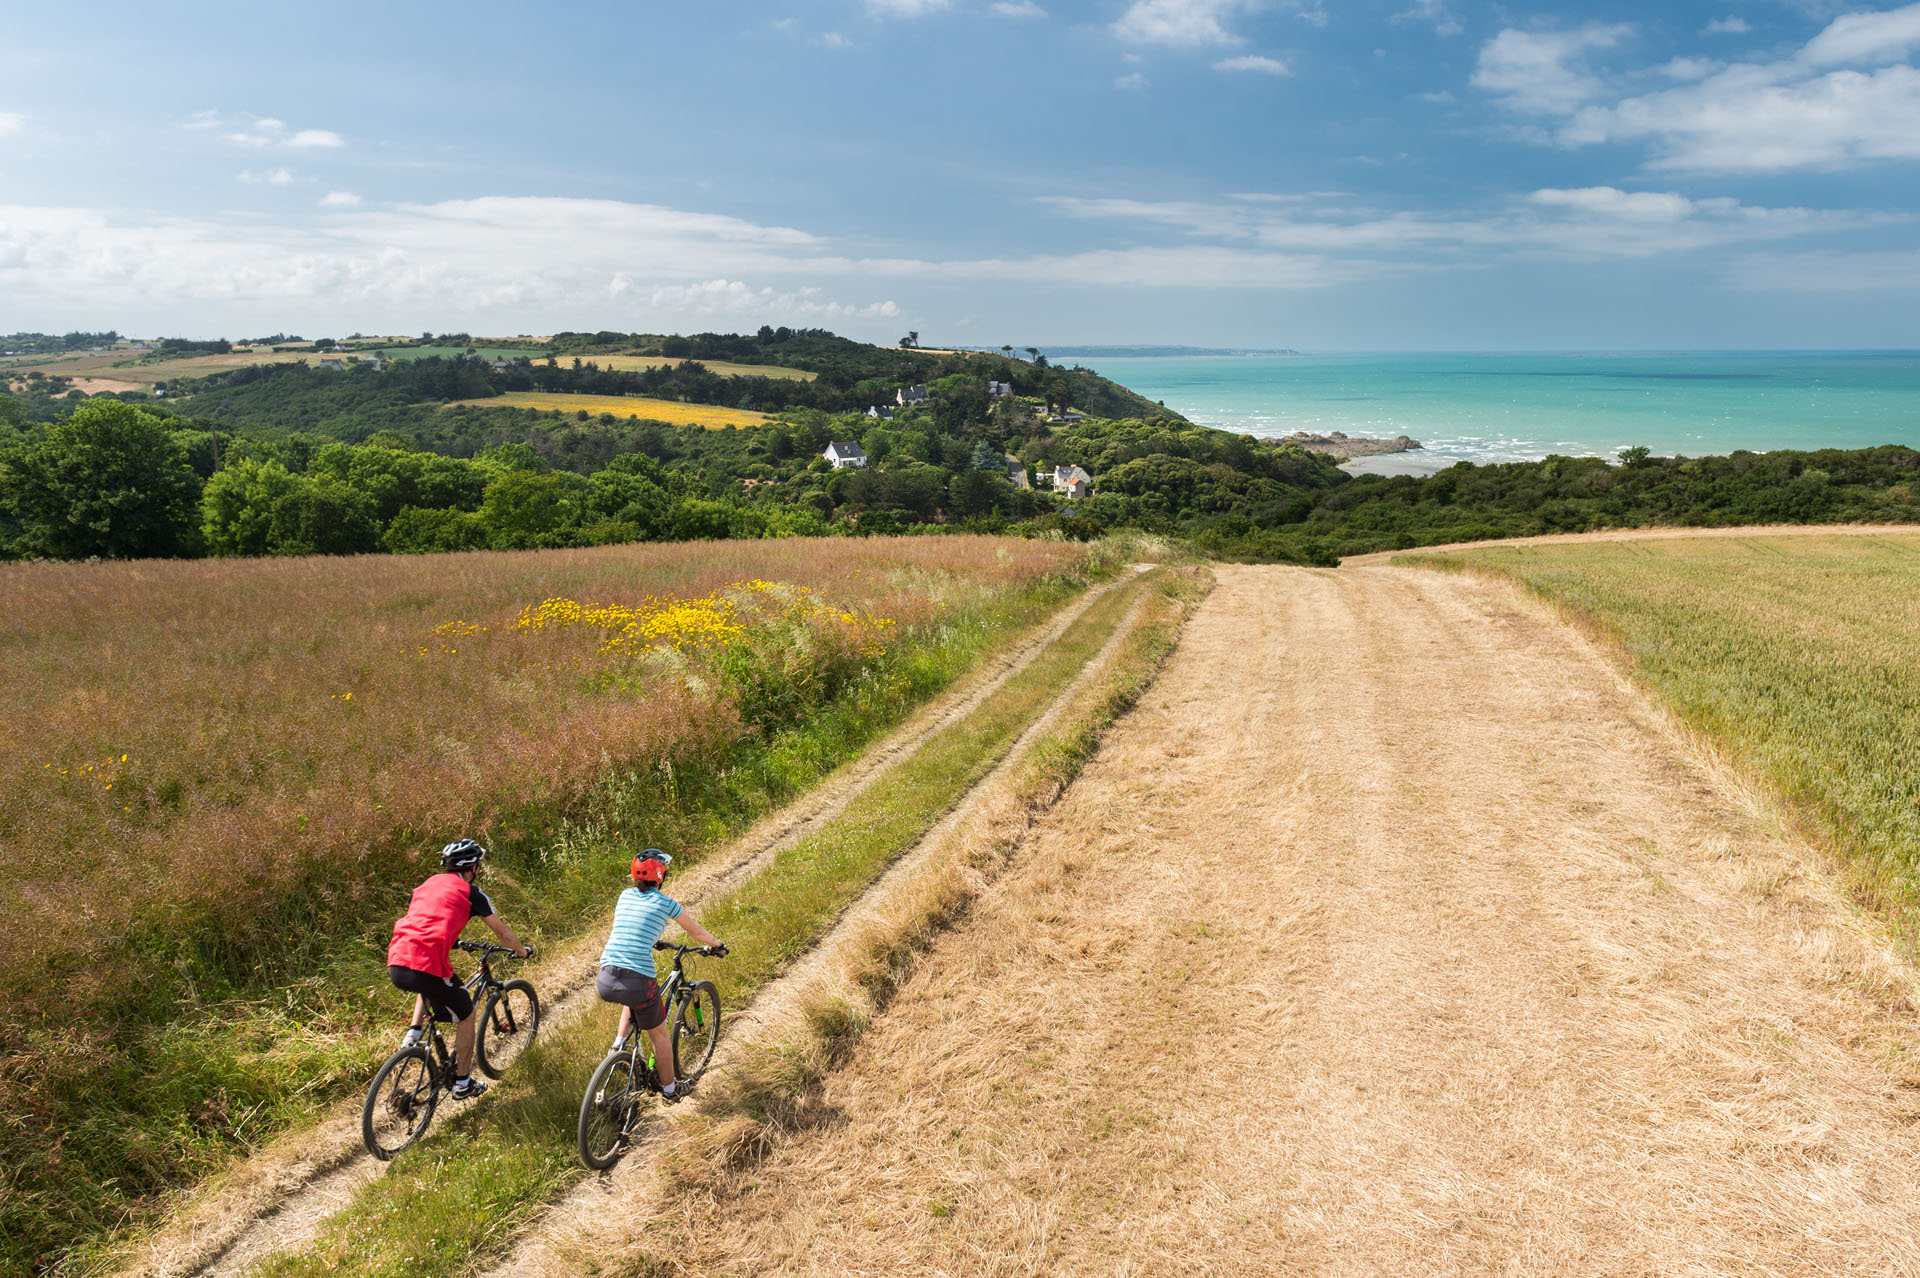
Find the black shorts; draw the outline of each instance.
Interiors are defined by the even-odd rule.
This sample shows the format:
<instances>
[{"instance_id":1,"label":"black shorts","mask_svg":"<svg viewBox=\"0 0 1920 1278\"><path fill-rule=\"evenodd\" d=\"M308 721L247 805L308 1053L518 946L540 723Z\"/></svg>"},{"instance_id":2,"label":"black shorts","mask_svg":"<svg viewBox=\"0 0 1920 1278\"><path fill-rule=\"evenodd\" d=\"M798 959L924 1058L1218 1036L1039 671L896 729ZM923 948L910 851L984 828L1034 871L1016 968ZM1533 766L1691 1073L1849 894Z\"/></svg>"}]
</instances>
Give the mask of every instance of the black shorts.
<instances>
[{"instance_id":1,"label":"black shorts","mask_svg":"<svg viewBox=\"0 0 1920 1278\"><path fill-rule=\"evenodd\" d=\"M599 999L632 1009L636 1025L643 1030L650 1030L660 1025L666 1018L656 979L619 966L605 966L599 970L596 987Z\"/></svg>"},{"instance_id":2,"label":"black shorts","mask_svg":"<svg viewBox=\"0 0 1920 1278\"><path fill-rule=\"evenodd\" d=\"M389 971L392 984L403 991L415 993L424 997L432 1010L433 1019L437 1021L465 1021L474 1011L474 999L461 983L450 977L444 977L398 965L390 965Z\"/></svg>"}]
</instances>

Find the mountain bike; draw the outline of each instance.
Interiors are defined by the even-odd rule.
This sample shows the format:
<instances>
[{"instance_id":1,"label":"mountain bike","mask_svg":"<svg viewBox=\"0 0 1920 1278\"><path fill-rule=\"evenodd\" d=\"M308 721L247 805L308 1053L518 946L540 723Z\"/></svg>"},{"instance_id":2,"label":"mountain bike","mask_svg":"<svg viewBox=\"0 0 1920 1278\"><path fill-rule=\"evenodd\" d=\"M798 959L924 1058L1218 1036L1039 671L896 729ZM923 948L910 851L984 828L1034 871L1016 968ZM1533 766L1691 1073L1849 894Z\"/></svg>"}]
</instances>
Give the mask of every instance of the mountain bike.
<instances>
[{"instance_id":1,"label":"mountain bike","mask_svg":"<svg viewBox=\"0 0 1920 1278\"><path fill-rule=\"evenodd\" d=\"M646 1031L630 1025L628 1035L610 1051L593 1073L582 1098L578 1124L578 1152L584 1165L599 1172L615 1164L631 1133L644 1096L661 1092L651 1040ZM720 956L707 947L656 942L655 951L674 951L673 969L660 988L670 1026L676 1076L681 1087L691 1086L710 1064L720 1032L721 1005L713 983L694 980L684 966L687 953Z\"/></svg>"},{"instance_id":2,"label":"mountain bike","mask_svg":"<svg viewBox=\"0 0 1920 1278\"><path fill-rule=\"evenodd\" d=\"M426 1036L419 1042L404 1045L389 1057L374 1076L363 1109L362 1131L366 1148L376 1158L387 1161L423 1135L444 1092L450 1090L455 1078L455 1057L430 1014ZM465 984L481 1011L476 1029L475 1062L486 1075L496 1079L525 1052L540 1027L540 1006L535 988L525 980L502 981L493 974L490 963L495 955L512 955L512 951L500 945L460 941L454 947L480 955L480 965Z\"/></svg>"}]
</instances>

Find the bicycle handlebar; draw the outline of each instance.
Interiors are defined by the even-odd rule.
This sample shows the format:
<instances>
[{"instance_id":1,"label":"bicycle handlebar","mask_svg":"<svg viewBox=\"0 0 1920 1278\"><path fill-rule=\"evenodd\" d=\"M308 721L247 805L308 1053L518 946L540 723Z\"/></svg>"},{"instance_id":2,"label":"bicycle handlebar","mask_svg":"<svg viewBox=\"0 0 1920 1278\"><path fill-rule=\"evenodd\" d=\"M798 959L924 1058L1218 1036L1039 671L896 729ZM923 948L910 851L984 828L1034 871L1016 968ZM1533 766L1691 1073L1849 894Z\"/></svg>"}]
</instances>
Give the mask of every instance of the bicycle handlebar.
<instances>
[{"instance_id":1,"label":"bicycle handlebar","mask_svg":"<svg viewBox=\"0 0 1920 1278\"><path fill-rule=\"evenodd\" d=\"M516 958L520 957L510 947L489 943L460 940L454 943L454 948L491 957L494 953ZM527 957L531 957L533 947L526 946L528 953Z\"/></svg>"},{"instance_id":2,"label":"bicycle handlebar","mask_svg":"<svg viewBox=\"0 0 1920 1278\"><path fill-rule=\"evenodd\" d=\"M679 945L664 941L656 941L652 948L656 951L673 951L679 954L694 952L710 957L726 957L728 948L723 943L717 946Z\"/></svg>"}]
</instances>

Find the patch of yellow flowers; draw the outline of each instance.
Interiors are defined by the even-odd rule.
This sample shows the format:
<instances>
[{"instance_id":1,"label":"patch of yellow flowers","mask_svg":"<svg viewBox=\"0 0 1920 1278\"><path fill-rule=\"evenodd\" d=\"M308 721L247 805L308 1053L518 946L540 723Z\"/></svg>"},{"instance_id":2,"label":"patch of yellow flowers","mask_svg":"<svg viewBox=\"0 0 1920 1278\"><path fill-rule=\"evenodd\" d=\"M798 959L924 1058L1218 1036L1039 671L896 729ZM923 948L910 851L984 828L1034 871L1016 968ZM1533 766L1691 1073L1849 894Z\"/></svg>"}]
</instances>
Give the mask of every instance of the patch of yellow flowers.
<instances>
[{"instance_id":1,"label":"patch of yellow flowers","mask_svg":"<svg viewBox=\"0 0 1920 1278\"><path fill-rule=\"evenodd\" d=\"M605 637L598 651L601 655L637 655L665 647L685 652L721 646L740 639L757 623L837 623L858 632L861 655L873 658L885 653L884 632L895 624L891 619L842 609L823 600L809 587L753 579L740 581L704 597L685 599L648 597L634 605L611 604L591 606L557 596L522 610L515 630L534 632L582 627L601 631Z\"/></svg>"}]
</instances>

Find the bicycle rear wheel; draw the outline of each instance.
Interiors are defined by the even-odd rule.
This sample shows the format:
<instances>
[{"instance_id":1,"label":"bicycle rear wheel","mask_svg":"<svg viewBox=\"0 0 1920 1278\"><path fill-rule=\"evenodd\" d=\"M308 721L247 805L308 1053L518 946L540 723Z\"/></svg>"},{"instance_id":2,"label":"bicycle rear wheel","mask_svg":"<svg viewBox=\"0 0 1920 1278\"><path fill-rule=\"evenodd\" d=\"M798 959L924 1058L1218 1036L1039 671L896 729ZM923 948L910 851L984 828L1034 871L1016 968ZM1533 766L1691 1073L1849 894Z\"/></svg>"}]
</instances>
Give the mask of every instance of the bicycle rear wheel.
<instances>
[{"instance_id":1,"label":"bicycle rear wheel","mask_svg":"<svg viewBox=\"0 0 1920 1278\"><path fill-rule=\"evenodd\" d=\"M672 1036L677 1077L690 1083L698 1078L709 1065L720 1033L721 1009L716 987L710 982L700 981L690 986L684 997L677 999Z\"/></svg>"},{"instance_id":2,"label":"bicycle rear wheel","mask_svg":"<svg viewBox=\"0 0 1920 1278\"><path fill-rule=\"evenodd\" d=\"M489 997L477 1027L476 1056L479 1067L487 1076L497 1079L530 1045L539 1028L540 1010L538 996L531 984L523 980L508 981Z\"/></svg>"},{"instance_id":3,"label":"bicycle rear wheel","mask_svg":"<svg viewBox=\"0 0 1920 1278\"><path fill-rule=\"evenodd\" d=\"M642 1084L635 1078L636 1060L632 1051L616 1051L608 1055L595 1070L583 1096L579 1114L577 1137L578 1153L585 1167L603 1172L617 1161L637 1112Z\"/></svg>"},{"instance_id":4,"label":"bicycle rear wheel","mask_svg":"<svg viewBox=\"0 0 1920 1278\"><path fill-rule=\"evenodd\" d=\"M363 1110L363 1139L370 1154L385 1161L410 1145L424 1132L436 1108L441 1088L425 1046L413 1045L395 1052L381 1067L370 1086Z\"/></svg>"}]
</instances>

